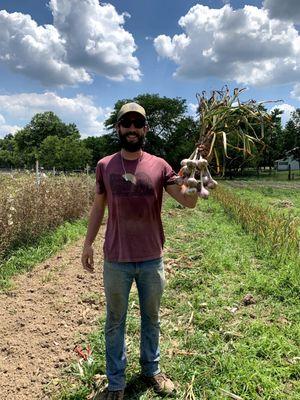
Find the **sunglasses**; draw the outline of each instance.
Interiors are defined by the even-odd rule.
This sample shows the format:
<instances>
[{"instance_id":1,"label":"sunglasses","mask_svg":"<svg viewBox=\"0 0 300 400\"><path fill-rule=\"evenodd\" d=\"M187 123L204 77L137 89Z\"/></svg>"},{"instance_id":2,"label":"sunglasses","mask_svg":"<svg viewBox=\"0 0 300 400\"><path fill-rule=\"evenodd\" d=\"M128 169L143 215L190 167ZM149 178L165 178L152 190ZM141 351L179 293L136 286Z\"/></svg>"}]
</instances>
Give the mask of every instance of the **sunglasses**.
<instances>
[{"instance_id":1,"label":"sunglasses","mask_svg":"<svg viewBox=\"0 0 300 400\"><path fill-rule=\"evenodd\" d=\"M132 120L128 118L123 118L125 119L121 119L120 122L119 122L122 127L126 128L130 128L132 124L133 124L136 129L139 129L145 127L146 123L146 122L144 119L140 118L133 120Z\"/></svg>"}]
</instances>

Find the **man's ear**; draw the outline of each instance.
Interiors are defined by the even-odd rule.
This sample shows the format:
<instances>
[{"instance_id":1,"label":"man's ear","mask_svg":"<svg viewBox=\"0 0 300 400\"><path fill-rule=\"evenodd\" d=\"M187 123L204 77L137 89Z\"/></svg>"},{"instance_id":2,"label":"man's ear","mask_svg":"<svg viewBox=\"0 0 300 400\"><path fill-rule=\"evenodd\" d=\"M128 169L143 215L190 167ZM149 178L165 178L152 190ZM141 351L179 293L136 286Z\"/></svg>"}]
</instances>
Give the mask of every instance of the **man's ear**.
<instances>
[{"instance_id":1,"label":"man's ear","mask_svg":"<svg viewBox=\"0 0 300 400\"><path fill-rule=\"evenodd\" d=\"M119 132L119 125L117 122L115 125L115 129L118 134Z\"/></svg>"}]
</instances>

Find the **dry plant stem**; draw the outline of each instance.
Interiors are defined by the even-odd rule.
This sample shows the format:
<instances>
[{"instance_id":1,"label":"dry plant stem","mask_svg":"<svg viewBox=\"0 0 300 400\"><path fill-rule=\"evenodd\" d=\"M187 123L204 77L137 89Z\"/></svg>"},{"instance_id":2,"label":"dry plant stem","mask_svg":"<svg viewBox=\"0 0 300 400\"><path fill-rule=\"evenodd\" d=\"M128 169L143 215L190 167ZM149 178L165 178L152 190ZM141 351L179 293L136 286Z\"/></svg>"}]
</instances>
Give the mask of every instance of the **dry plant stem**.
<instances>
[{"instance_id":1,"label":"dry plant stem","mask_svg":"<svg viewBox=\"0 0 300 400\"><path fill-rule=\"evenodd\" d=\"M194 374L190 383L187 388L187 390L185 395L184 400L196 400L196 398L193 391L193 387L195 376Z\"/></svg>"},{"instance_id":2,"label":"dry plant stem","mask_svg":"<svg viewBox=\"0 0 300 400\"><path fill-rule=\"evenodd\" d=\"M220 389L221 392L225 395L231 398L231 399L238 400L243 400L243 398L239 396L227 391L223 389Z\"/></svg>"},{"instance_id":3,"label":"dry plant stem","mask_svg":"<svg viewBox=\"0 0 300 400\"><path fill-rule=\"evenodd\" d=\"M271 117L260 104L252 100L243 103L239 100L239 96L245 89L241 89L235 88L231 97L227 85L224 90L213 91L210 98L206 97L206 93L202 91L202 95L196 95L199 104L200 124L200 134L199 141L197 145L201 155L209 161L215 158L218 172L224 172L224 163L218 161L228 157L228 147L232 147L239 151L243 152L244 156L246 157L252 154L255 147L265 148L263 142L265 127L273 128L273 123ZM241 141L242 145L237 144Z\"/></svg>"},{"instance_id":4,"label":"dry plant stem","mask_svg":"<svg viewBox=\"0 0 300 400\"><path fill-rule=\"evenodd\" d=\"M189 324L190 326L193 320L194 315L194 311L192 311L192 312L187 325L189 326Z\"/></svg>"}]
</instances>

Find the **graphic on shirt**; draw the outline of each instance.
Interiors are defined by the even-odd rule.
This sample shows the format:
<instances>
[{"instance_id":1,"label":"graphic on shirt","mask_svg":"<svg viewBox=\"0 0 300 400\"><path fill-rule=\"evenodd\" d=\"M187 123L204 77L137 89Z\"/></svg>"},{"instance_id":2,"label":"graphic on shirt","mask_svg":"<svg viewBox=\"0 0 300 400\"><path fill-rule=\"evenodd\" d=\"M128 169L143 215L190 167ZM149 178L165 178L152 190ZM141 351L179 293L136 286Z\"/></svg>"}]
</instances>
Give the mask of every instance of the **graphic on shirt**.
<instances>
[{"instance_id":1,"label":"graphic on shirt","mask_svg":"<svg viewBox=\"0 0 300 400\"><path fill-rule=\"evenodd\" d=\"M128 181L134 184L136 184L136 176L130 173L126 173L121 176L125 179L125 181L129 182Z\"/></svg>"},{"instance_id":2,"label":"graphic on shirt","mask_svg":"<svg viewBox=\"0 0 300 400\"><path fill-rule=\"evenodd\" d=\"M110 174L110 185L112 192L114 196L124 197L143 196L150 196L154 195L154 189L153 184L150 178L146 173L142 172L135 174L135 185L130 181L125 181L123 177L119 174Z\"/></svg>"}]
</instances>

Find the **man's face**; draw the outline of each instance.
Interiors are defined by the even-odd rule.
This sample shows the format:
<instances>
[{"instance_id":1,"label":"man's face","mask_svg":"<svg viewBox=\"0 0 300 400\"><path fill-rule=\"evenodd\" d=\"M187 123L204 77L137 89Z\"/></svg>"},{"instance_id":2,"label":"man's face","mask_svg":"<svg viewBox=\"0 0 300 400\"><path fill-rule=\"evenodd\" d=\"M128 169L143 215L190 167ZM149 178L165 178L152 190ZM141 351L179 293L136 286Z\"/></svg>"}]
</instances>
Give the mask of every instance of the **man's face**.
<instances>
[{"instance_id":1,"label":"man's face","mask_svg":"<svg viewBox=\"0 0 300 400\"><path fill-rule=\"evenodd\" d=\"M117 126L117 129L119 136L121 147L127 151L134 152L140 150L143 146L147 129L145 118L143 118L139 113L131 112L124 115L119 122Z\"/></svg>"}]
</instances>

